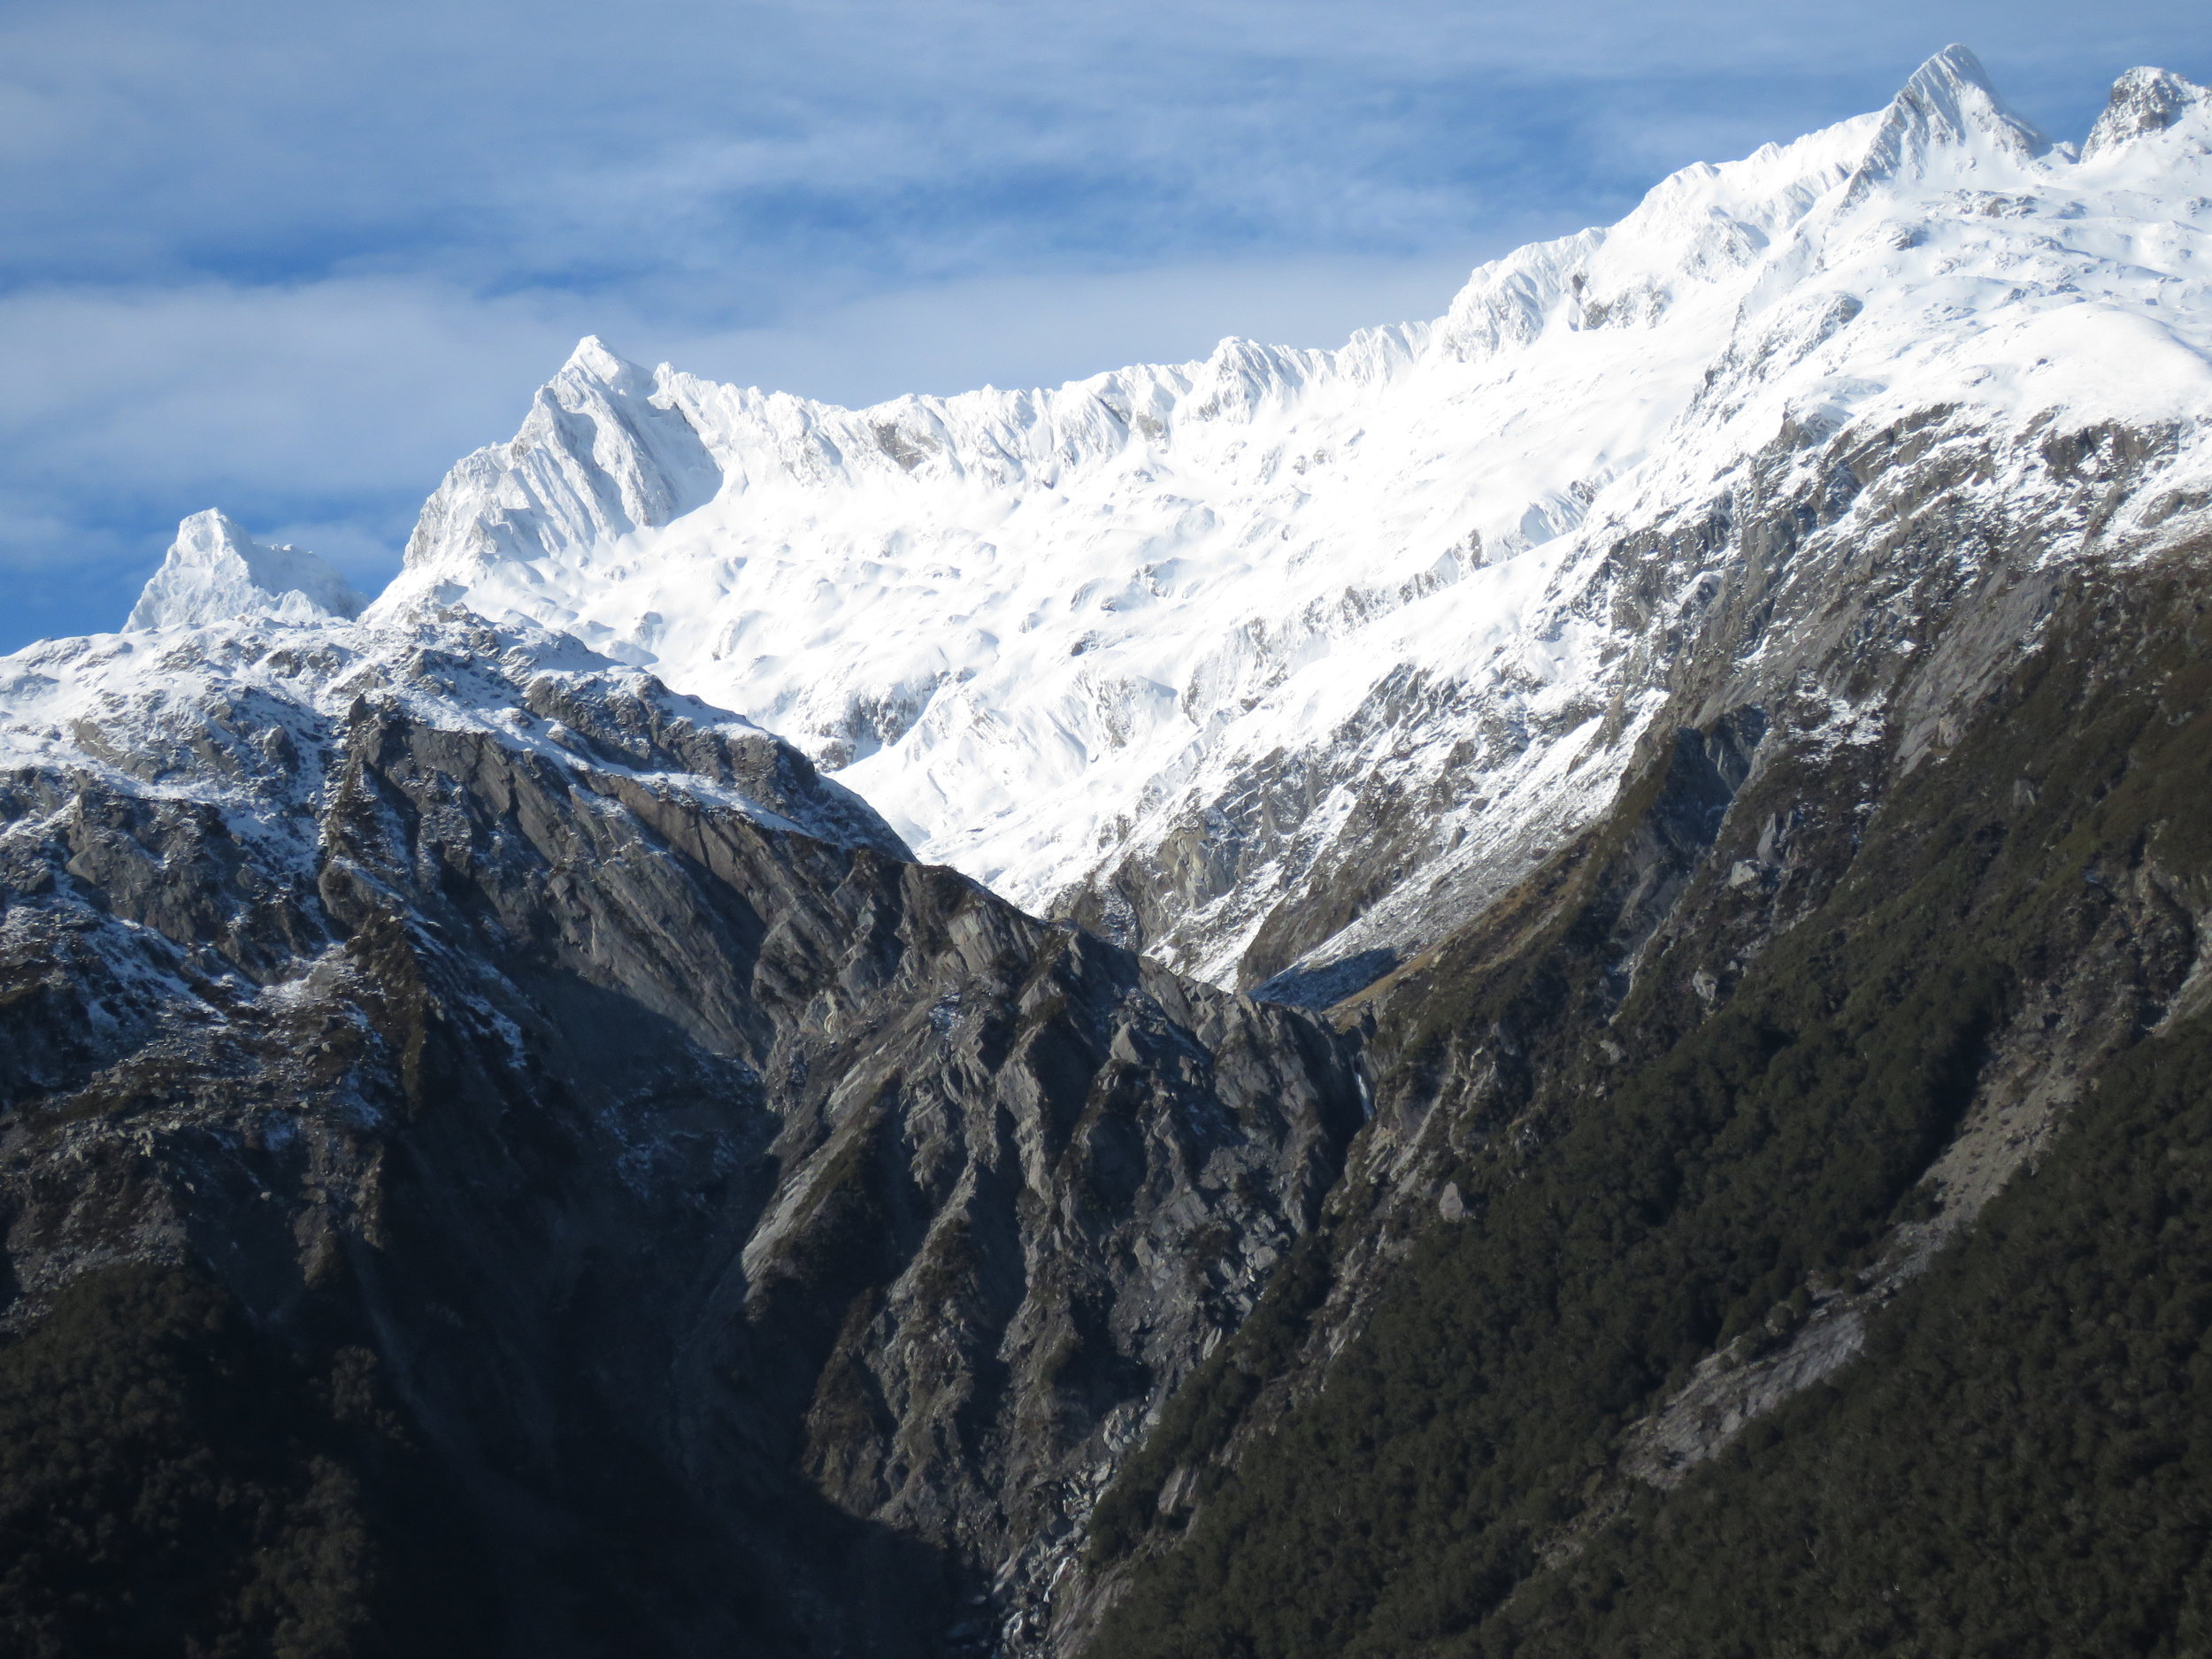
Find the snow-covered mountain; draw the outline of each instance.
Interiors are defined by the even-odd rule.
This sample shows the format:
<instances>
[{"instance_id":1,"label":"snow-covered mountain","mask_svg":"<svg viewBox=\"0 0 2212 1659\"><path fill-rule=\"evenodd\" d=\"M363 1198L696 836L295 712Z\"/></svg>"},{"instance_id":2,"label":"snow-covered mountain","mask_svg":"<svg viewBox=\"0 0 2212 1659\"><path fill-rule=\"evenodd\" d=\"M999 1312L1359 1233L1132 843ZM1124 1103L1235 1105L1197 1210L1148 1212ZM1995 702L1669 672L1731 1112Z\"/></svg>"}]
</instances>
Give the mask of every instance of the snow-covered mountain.
<instances>
[{"instance_id":1,"label":"snow-covered mountain","mask_svg":"<svg viewBox=\"0 0 2212 1659\"><path fill-rule=\"evenodd\" d=\"M241 526L220 511L211 510L184 518L161 567L150 580L124 626L132 630L259 618L288 623L357 617L367 602L349 588L343 576L316 554L289 544L269 546L253 541Z\"/></svg>"},{"instance_id":2,"label":"snow-covered mountain","mask_svg":"<svg viewBox=\"0 0 2212 1659\"><path fill-rule=\"evenodd\" d=\"M1204 363L1127 368L1053 389L903 398L858 411L631 365L590 339L541 391L517 438L465 458L431 499L377 618L442 603L535 621L787 737L881 810L924 857L953 864L1033 910L1071 915L1202 977L1241 985L1355 957L1371 972L1479 908L1599 811L1711 618L1733 630L1703 649L1776 685L1834 678L1808 656L1905 602L1852 587L1847 557L1868 517L1939 510L1956 561L1985 564L2033 524L2044 559L2129 543L2212 491L2212 304L2203 260L2212 219L2212 111L2201 89L2162 71L2131 71L2078 156L2006 109L1968 51L1954 47L1924 65L1888 108L1725 165L1686 168L1617 226L1526 248L1478 271L1442 319L1366 333L1333 352L1225 342ZM243 541L204 514L133 616L138 625L265 608L190 548ZM2127 434L2128 476L2090 487L2070 457L2093 434ZM1923 488L1897 462L1914 462L1966 445L1973 456ZM1881 715L1832 687L1845 723ZM1742 614L1744 572L1756 565L1764 597Z\"/></svg>"},{"instance_id":3,"label":"snow-covered mountain","mask_svg":"<svg viewBox=\"0 0 2212 1659\"><path fill-rule=\"evenodd\" d=\"M803 759L748 722L669 690L654 678L518 618L496 628L472 616L386 611L373 623L257 616L39 643L0 662L0 775L58 780L57 792L97 790L211 816L225 841L311 892L323 854L306 813L331 790L342 764L332 755L339 727L370 712L403 718L429 732L494 740L524 764L595 799L666 795L841 847L865 847L902 860L907 851L881 819L846 789L815 775ZM0 848L45 833L45 818L35 813L0 836Z\"/></svg>"},{"instance_id":4,"label":"snow-covered mountain","mask_svg":"<svg viewBox=\"0 0 2212 1659\"><path fill-rule=\"evenodd\" d=\"M2025 516L2073 509L2037 455L2041 438L2107 423L2173 434L2148 501L2196 502L2209 474L2199 435L2212 395L2206 265L2212 121L2202 91L2166 73L2131 71L2078 157L2006 109L1962 48L1930 60L1888 108L1723 166L1695 165L1665 180L1620 225L1526 248L1478 271L1445 316L1317 352L1226 341L1204 363L1124 369L1051 390L904 398L857 411L630 366L589 340L544 390L517 439L466 458L431 500L386 607L427 597L533 618L785 734L878 806L926 857L953 863L1031 909L1071 910L1206 978L1253 982L1288 961L1406 948L1509 881L1602 806L1671 670L1659 635L1730 559L1718 546L1686 561L1655 549L1686 527L1728 518L1763 453L1787 449L1816 543L1854 534L1837 457L1865 436L1929 421L1981 434L1988 475L1962 484ZM1383 834L1390 865L1360 862L1340 935L1268 941L1268 920ZM2141 528L2127 513L2082 518L2074 549Z\"/></svg>"}]
</instances>

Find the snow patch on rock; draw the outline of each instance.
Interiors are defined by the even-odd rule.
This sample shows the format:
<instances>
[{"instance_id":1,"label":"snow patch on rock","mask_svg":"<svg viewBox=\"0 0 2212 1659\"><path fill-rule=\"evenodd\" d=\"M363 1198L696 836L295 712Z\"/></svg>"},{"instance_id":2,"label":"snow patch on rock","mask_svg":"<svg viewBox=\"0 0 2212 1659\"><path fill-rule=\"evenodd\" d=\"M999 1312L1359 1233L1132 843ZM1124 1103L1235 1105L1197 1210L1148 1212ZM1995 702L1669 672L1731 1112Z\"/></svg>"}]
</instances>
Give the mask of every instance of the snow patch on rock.
<instances>
[{"instance_id":1,"label":"snow patch on rock","mask_svg":"<svg viewBox=\"0 0 2212 1659\"><path fill-rule=\"evenodd\" d=\"M396 716L439 731L480 734L568 779L585 796L605 801L673 792L773 828L904 859L911 855L876 813L844 787L818 775L803 757L749 722L668 688L651 674L615 662L520 618L494 624L462 610L419 606L361 623L259 617L41 642L0 660L0 774L84 780L115 795L214 808L234 838L262 849L268 864L312 878L319 855L308 808L342 772L350 729L365 717Z\"/></svg>"}]
</instances>

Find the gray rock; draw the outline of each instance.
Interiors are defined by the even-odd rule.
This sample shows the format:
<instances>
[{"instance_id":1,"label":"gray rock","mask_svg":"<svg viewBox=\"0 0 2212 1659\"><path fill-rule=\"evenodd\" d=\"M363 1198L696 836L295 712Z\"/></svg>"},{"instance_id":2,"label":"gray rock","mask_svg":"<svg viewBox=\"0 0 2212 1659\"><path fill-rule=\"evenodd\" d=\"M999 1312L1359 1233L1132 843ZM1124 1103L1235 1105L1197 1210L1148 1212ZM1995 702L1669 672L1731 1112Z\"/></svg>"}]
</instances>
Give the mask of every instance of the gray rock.
<instances>
[{"instance_id":1,"label":"gray rock","mask_svg":"<svg viewBox=\"0 0 2212 1659\"><path fill-rule=\"evenodd\" d=\"M566 731L565 748L440 723L409 706L411 678L479 672L429 652L409 658L335 719L304 706L242 715L241 731L290 731L288 752L250 748L272 792L312 805L288 841L193 794L230 765L228 740L176 756L158 789L86 759L0 779L0 1074L7 1105L0 1164L12 1330L28 1329L77 1274L118 1260L188 1263L218 1278L264 1328L304 1344L334 1325L365 1333L435 1458L458 1479L496 1552L518 1653L594 1653L591 1608L616 1607L653 1652L707 1654L746 1647L759 1594L811 1643L886 1652L936 1651L975 1594L1015 1651L1032 1645L1097 1493L1171 1387L1248 1312L1282 1248L1312 1225L1360 1117L1354 1045L1302 1014L1200 987L1085 933L1025 917L952 871L914 864L876 819L772 737L726 737L634 675L525 684L518 707ZM628 1512L664 1514L684 1540L662 1549Z\"/></svg>"}]
</instances>

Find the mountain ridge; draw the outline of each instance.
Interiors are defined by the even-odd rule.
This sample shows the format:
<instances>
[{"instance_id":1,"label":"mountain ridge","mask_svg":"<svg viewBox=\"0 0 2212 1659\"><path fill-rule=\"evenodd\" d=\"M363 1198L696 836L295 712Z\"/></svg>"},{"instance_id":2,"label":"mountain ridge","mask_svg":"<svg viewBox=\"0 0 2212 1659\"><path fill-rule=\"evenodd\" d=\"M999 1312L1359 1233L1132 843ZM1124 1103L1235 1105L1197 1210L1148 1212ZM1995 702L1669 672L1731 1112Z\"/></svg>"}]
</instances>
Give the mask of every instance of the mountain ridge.
<instances>
[{"instance_id":1,"label":"mountain ridge","mask_svg":"<svg viewBox=\"0 0 2212 1659\"><path fill-rule=\"evenodd\" d=\"M1948 401L2024 435L2036 420L2158 422L2200 396L2206 342L2171 335L2155 301L2160 282L2193 283L2185 240L2149 273L2110 257L2130 223L2180 211L2201 159L2196 103L2129 142L2161 147L2154 201L2114 126L2084 164L2008 113L1962 48L1932 58L1885 112L1663 182L1621 225L1524 249L1479 271L1439 320L1365 332L1336 353L1224 343L1203 363L1120 370L1048 392L975 393L842 411L656 371L651 396L717 452L718 500L657 526L626 512L526 560L481 558L432 526L504 523L491 450L471 459L432 503L394 596L421 588L573 629L786 734L887 810L908 839L1039 911L1071 916L1206 979L1242 985L1421 943L1406 917L1471 913L1452 894L1471 858L1503 874L1591 816L1605 793L1544 781L1621 770L1645 684L1618 664L1631 635L1601 626L1603 542L1661 533L1784 432L1909 419ZM1399 921L1271 948L1382 801L1361 779L1395 769L1395 793L1442 794L1429 836L1356 878L1369 910L1398 895ZM1428 731L1494 728L1484 769L1526 768L1525 784L1452 799L1450 746L1420 756ZM2069 373L2087 357L2070 325L2145 362L2135 393ZM1254 786L1255 769L1304 773L1296 806ZM1614 708L1597 756L1572 710ZM1445 719L1406 718L1408 695L1453 704Z\"/></svg>"}]
</instances>

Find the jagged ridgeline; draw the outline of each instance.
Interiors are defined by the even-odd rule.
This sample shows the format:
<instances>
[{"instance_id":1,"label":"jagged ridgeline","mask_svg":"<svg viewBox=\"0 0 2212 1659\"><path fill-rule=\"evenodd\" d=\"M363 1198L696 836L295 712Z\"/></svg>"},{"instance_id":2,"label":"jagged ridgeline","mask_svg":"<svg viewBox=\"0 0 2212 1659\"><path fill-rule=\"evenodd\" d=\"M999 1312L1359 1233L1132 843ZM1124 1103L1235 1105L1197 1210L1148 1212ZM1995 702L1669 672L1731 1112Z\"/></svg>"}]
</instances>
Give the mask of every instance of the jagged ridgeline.
<instances>
[{"instance_id":1,"label":"jagged ridgeline","mask_svg":"<svg viewBox=\"0 0 2212 1659\"><path fill-rule=\"evenodd\" d=\"M2212 104L2178 76L2131 71L2080 152L2036 134L1952 48L1877 115L1663 184L1630 219L1485 266L1445 318L1310 354L1247 346L1057 389L837 410L634 368L588 342L508 443L465 460L428 504L400 581L367 607L315 556L198 514L122 634L40 644L0 664L0 1650L34 1655L2175 1655L2209 1648L2212 917Z\"/></svg>"}]
</instances>

